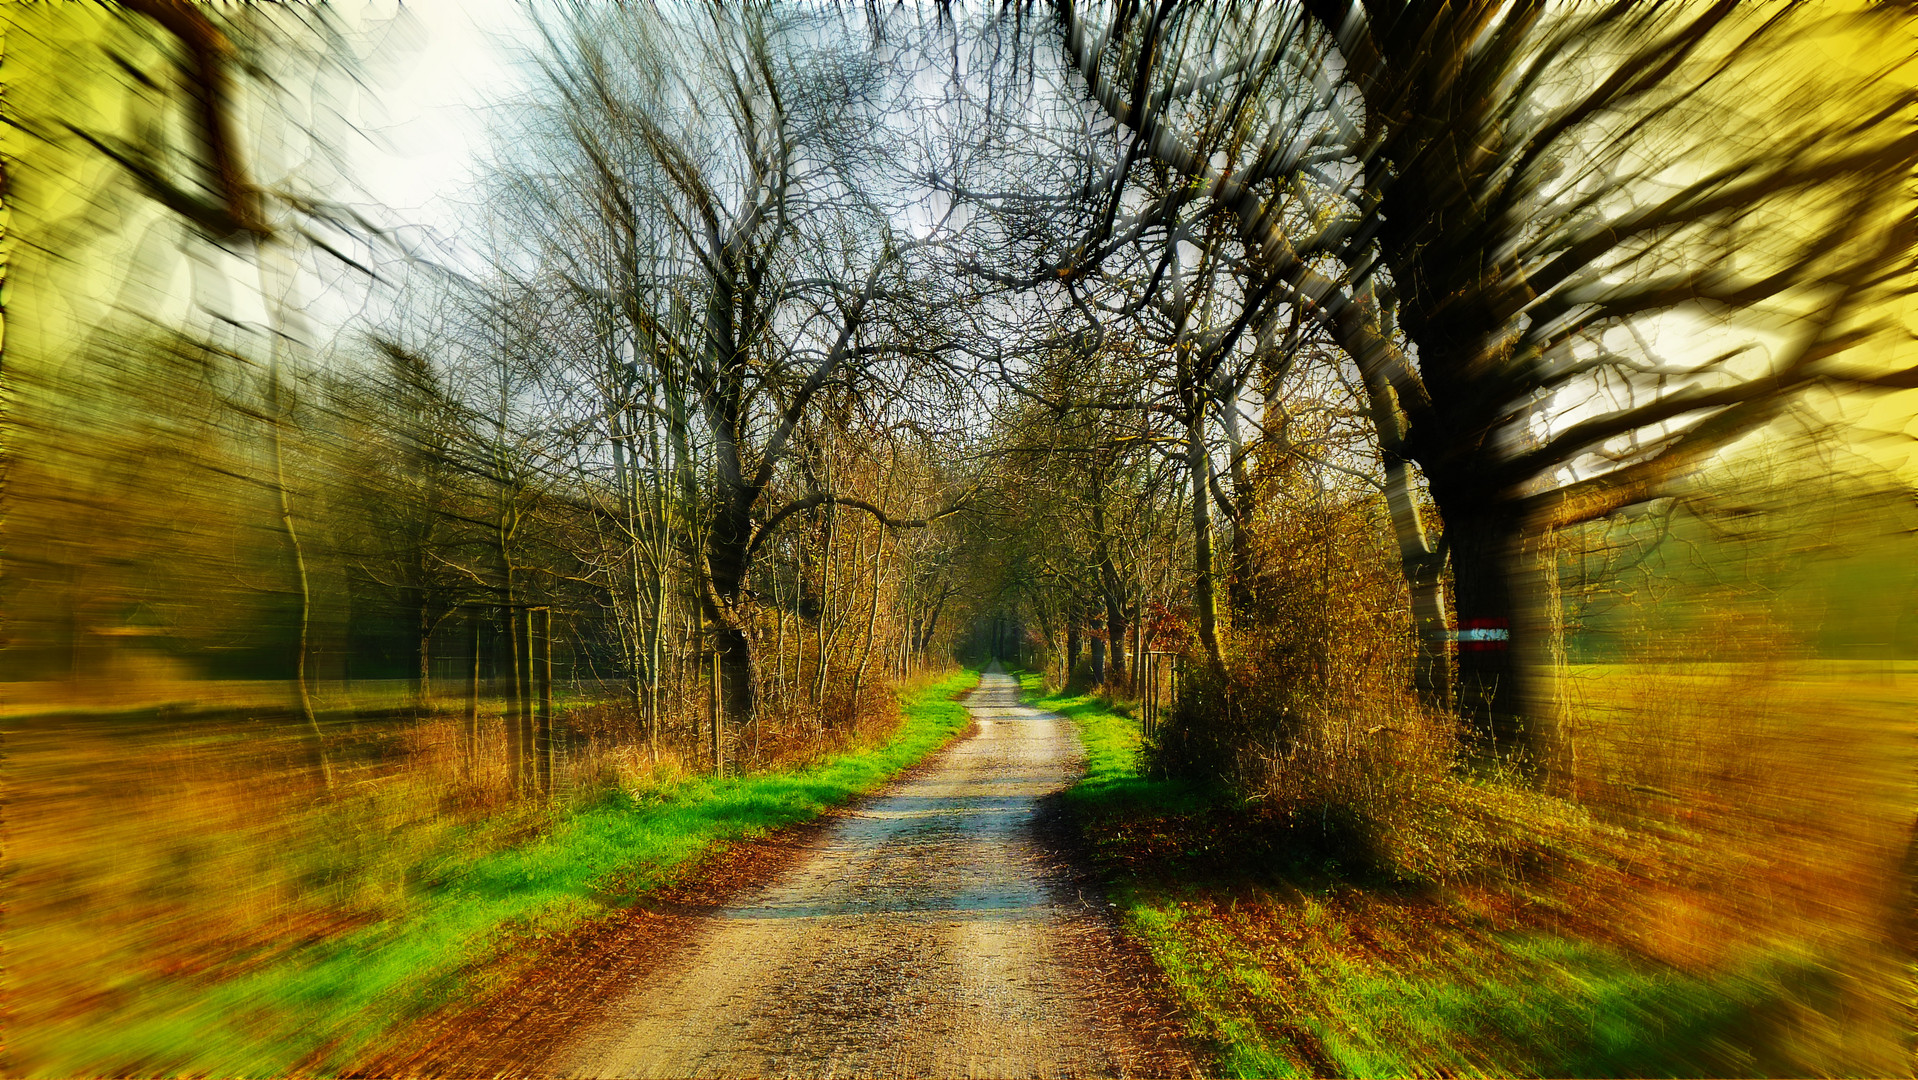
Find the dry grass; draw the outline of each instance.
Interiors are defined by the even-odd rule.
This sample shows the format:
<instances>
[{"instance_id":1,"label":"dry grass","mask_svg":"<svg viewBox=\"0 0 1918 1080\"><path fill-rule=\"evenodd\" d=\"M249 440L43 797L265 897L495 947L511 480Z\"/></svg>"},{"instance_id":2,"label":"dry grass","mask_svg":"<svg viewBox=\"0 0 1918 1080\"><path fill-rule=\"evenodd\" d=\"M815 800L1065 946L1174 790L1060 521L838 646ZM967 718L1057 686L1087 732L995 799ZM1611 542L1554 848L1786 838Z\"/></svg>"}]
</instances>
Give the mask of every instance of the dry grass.
<instances>
[{"instance_id":1,"label":"dry grass","mask_svg":"<svg viewBox=\"0 0 1918 1080\"><path fill-rule=\"evenodd\" d=\"M1571 668L1565 681L1578 718L1574 788L1577 804L1623 835L1611 854L1620 878L1591 899L1601 929L1636 950L1691 971L1712 971L1756 953L1813 957L1843 972L1827 1002L1790 1020L1800 1059L1893 1073L1907 1070L1905 1018L1911 1001L1906 930L1910 920L1915 758L1909 721L1918 698L1918 676L1837 661Z\"/></svg>"},{"instance_id":2,"label":"dry grass","mask_svg":"<svg viewBox=\"0 0 1918 1080\"><path fill-rule=\"evenodd\" d=\"M1233 628L1222 678L1188 654L1186 691L1131 781L1091 784L1087 798L1107 866L1129 884L1134 924L1183 988L1228 1071L1401 1073L1656 1071L1904 1074L1912 1070L1914 903L1918 674L1909 663L1819 661L1782 630L1779 611L1707 590L1684 594L1695 627L1644 633L1640 662L1529 669L1532 700L1553 701L1571 752L1543 786L1460 760L1453 721L1423 711L1409 694L1409 622L1376 514L1360 503L1286 508L1254 552L1256 607ZM1607 1025L1692 1032L1696 1047L1598 1034ZM1554 1009L1588 1017L1584 1035L1555 1027ZM1125 710L1089 702L1072 706L1082 723Z\"/></svg>"},{"instance_id":3,"label":"dry grass","mask_svg":"<svg viewBox=\"0 0 1918 1080\"><path fill-rule=\"evenodd\" d=\"M613 789L639 793L674 788L707 768L695 709L668 717L655 748L630 716L613 706L576 703L568 710L551 800L520 798L508 782L507 742L495 701L486 702L478 761L465 760L463 717L371 708L329 714L326 723L337 783L323 792L313 778L303 728L272 707L153 706L153 683L126 688L115 700L50 712L50 694L38 714L10 719L7 732L7 1045L0 1066L13 1075L45 1073L54 1063L82 1061L101 1033L136 1021L148 1025L297 954L331 949L364 929L407 915L419 897L471 860L543 837L565 816ZM895 690L882 683L835 727L774 715L766 721L752 768L785 772L853 747L878 745L899 720ZM272 696L274 688L168 686L170 697ZM365 705L396 700L386 687L353 694Z\"/></svg>"},{"instance_id":4,"label":"dry grass","mask_svg":"<svg viewBox=\"0 0 1918 1080\"><path fill-rule=\"evenodd\" d=\"M1193 1031L1216 1049L1216 1069L1228 1075L1893 1075L1907 1072L1904 928L1911 916L1898 888L1910 810L1899 783L1910 763L1887 733L1907 717L1903 685L1828 666L1805 669L1586 669L1583 720L1576 803L1482 776L1436 774L1395 802L1346 809L1347 819L1395 831L1329 830L1274 801L1140 776L1137 725L1090 698L1045 700L1080 721L1094 767L1072 801L1130 923L1182 996ZM1657 768L1647 756L1676 752L1703 760Z\"/></svg>"},{"instance_id":5,"label":"dry grass","mask_svg":"<svg viewBox=\"0 0 1918 1080\"><path fill-rule=\"evenodd\" d=\"M76 1039L163 988L182 990L239 977L293 950L339 936L394 913L422 867L461 848L508 842L543 829L551 808L515 802L504 780L503 739L490 740L483 779L462 779L456 720L361 722L335 738L340 765L337 791L324 796L309 773L306 743L290 721L226 714L135 713L119 715L55 714L15 722L8 734L9 968L21 982L12 987L10 1065L28 1071L49 1045Z\"/></svg>"}]
</instances>

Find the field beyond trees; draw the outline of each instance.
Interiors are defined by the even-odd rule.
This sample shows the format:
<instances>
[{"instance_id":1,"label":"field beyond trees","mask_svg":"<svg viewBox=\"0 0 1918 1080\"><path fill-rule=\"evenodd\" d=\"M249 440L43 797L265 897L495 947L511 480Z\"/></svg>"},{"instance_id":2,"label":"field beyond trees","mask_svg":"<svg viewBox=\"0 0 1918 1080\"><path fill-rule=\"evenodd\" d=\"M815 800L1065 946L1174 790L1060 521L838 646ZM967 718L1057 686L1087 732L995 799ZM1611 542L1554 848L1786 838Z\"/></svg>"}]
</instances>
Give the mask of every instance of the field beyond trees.
<instances>
[{"instance_id":1,"label":"field beyond trees","mask_svg":"<svg viewBox=\"0 0 1918 1080\"><path fill-rule=\"evenodd\" d=\"M1895 724L1916 672L1884 677L1809 665L1792 672L1582 670L1581 677L1610 698L1594 714L1577 807L1529 798L1486 779L1442 778L1400 800L1360 793L1301 812L1219 788L1147 775L1151 749L1129 704L1047 688L1036 672L1023 680L1035 705L1073 717L1088 744L1088 774L1065 802L1126 924L1164 969L1191 1031L1224 1075L1821 1075L1837 1073L1882 1031L1867 1018L1898 1003L1871 999L1857 964L1873 954L1877 922L1903 904L1859 858L1898 857L1899 831L1875 832L1858 808L1795 811L1795 788L1810 781L1881 790L1895 802L1903 772L1854 759L1841 779L1823 748L1835 740L1868 743ZM1685 795L1629 780L1644 744L1634 731L1668 708L1719 732L1722 770L1767 780L1731 791L1698 775L1659 778ZM1792 716L1820 716L1812 731L1725 732L1755 685ZM1825 718L1815 706L1849 690L1856 704ZM1897 986L1896 956L1880 954L1885 984Z\"/></svg>"}]
</instances>

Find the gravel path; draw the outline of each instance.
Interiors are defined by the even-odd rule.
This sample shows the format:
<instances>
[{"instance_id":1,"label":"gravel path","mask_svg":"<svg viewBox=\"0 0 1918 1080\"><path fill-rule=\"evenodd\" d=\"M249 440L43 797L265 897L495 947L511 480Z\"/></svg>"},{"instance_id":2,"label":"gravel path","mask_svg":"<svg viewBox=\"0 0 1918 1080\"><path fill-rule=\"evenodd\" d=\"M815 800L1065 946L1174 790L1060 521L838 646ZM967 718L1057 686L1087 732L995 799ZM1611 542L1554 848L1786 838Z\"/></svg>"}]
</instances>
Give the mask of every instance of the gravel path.
<instances>
[{"instance_id":1,"label":"gravel path","mask_svg":"<svg viewBox=\"0 0 1918 1080\"><path fill-rule=\"evenodd\" d=\"M1159 1074L1167 1065L1101 1003L1100 962L1086 954L1110 933L1101 915L1089 909L1034 835L1039 799L1068 785L1080 773L1081 746L1069 721L1020 705L1013 678L993 670L968 700L978 729L913 778L900 783L830 829L772 885L712 918L688 956L608 1008L603 1019L551 1062L550 1072L578 1076L1077 1076Z\"/></svg>"}]
</instances>

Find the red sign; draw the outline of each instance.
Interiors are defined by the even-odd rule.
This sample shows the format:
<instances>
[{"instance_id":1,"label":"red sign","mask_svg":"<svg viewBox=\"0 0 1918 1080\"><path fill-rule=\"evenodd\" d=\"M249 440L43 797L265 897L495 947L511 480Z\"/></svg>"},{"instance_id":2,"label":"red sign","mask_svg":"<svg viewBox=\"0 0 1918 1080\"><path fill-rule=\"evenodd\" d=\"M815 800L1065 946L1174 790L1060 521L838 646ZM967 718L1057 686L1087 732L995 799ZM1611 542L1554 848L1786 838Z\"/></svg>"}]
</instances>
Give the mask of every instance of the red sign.
<instances>
[{"instance_id":1,"label":"red sign","mask_svg":"<svg viewBox=\"0 0 1918 1080\"><path fill-rule=\"evenodd\" d=\"M1453 637L1460 651L1502 651L1509 647L1510 633L1508 620L1501 618L1473 618L1460 620L1459 629L1454 632Z\"/></svg>"}]
</instances>

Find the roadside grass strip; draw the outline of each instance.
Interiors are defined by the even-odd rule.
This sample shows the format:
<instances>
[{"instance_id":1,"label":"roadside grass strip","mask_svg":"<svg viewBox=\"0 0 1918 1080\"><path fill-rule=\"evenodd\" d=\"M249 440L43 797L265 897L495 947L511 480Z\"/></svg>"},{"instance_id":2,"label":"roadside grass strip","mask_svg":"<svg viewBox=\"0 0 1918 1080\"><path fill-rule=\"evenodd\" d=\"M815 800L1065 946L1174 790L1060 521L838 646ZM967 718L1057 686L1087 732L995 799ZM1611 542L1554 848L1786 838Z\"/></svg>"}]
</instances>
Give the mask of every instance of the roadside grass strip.
<instances>
[{"instance_id":1,"label":"roadside grass strip","mask_svg":"<svg viewBox=\"0 0 1918 1080\"><path fill-rule=\"evenodd\" d=\"M1256 839L1229 835L1252 822L1228 795L1142 774L1140 725L1097 696L1045 695L1039 676L1027 674L1020 684L1030 704L1072 718L1086 747L1087 775L1065 796L1127 928L1147 948L1179 1000L1189 1029L1220 1075L1242 1077L1492 1075L1757 1075L1790 1067L1765 1052L1759 1017L1778 1014L1789 998L1816 995L1824 975L1812 958L1760 958L1706 980L1638 957L1611 945L1535 925L1459 893L1356 879L1271 857Z\"/></svg>"},{"instance_id":2,"label":"roadside grass strip","mask_svg":"<svg viewBox=\"0 0 1918 1080\"><path fill-rule=\"evenodd\" d=\"M876 789L952 740L972 722L958 695L977 685L978 673L968 669L931 684L902 703L902 720L884 745L844 754L796 771L728 778L698 777L639 791L615 790L559 816L546 834L507 849L443 851L437 863L416 867L415 882L394 916L288 952L244 975L206 984L150 980L137 988L110 1027L49 1033L52 1052L39 1072L45 1075L178 1075L269 1076L337 1073L387 1031L468 994L488 969L539 937L573 931L663 886L727 845L805 821Z\"/></svg>"}]
</instances>

